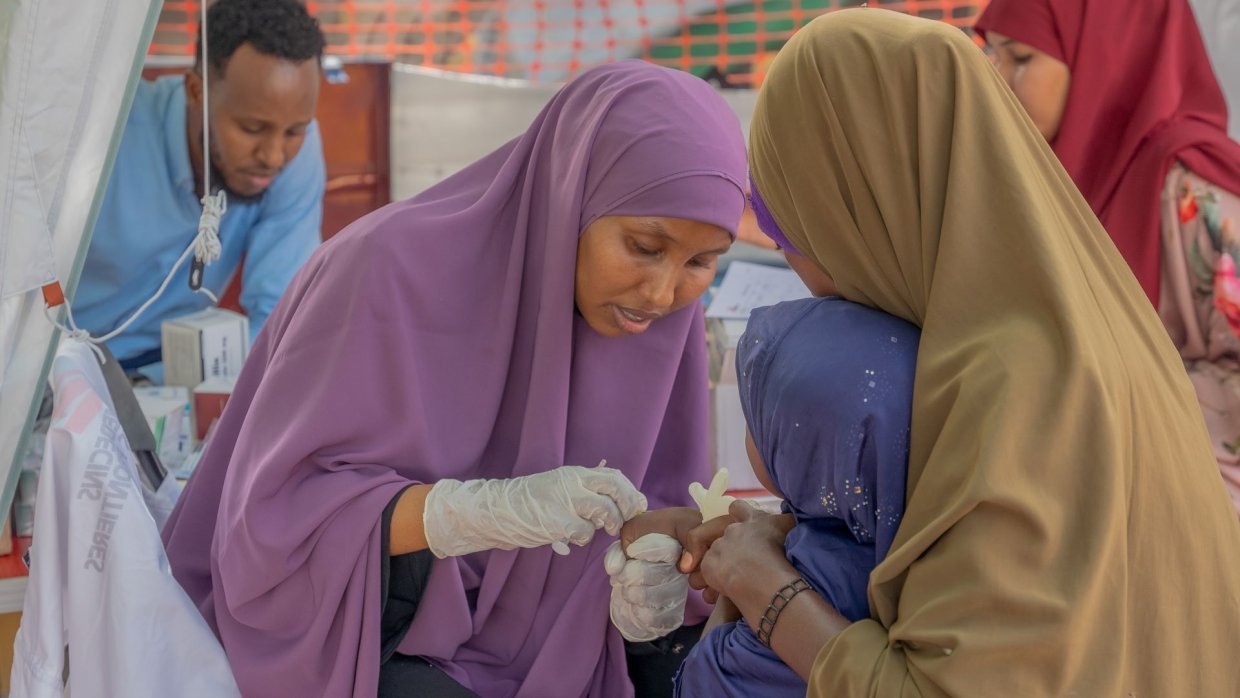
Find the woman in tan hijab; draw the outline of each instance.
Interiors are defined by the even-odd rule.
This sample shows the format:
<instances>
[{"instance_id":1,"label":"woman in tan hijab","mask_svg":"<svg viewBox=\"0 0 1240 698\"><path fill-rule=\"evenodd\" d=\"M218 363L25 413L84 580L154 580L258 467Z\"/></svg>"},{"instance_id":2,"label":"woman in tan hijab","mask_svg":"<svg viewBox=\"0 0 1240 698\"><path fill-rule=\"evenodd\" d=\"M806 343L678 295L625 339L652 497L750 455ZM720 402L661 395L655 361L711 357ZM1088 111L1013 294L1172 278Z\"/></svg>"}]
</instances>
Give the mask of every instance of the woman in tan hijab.
<instances>
[{"instance_id":1,"label":"woman in tan hijab","mask_svg":"<svg viewBox=\"0 0 1240 698\"><path fill-rule=\"evenodd\" d=\"M815 593L795 584L775 593L798 576L783 556L782 520L734 506L738 519L704 556L698 580L730 598L789 665L809 680L809 696L1041 696L1136 697L1240 696L1240 530L1219 475L1192 387L1157 315L1103 228L986 57L955 28L873 8L828 14L798 33L777 58L762 90L751 131L751 163L758 215L816 287L904 318L923 328L915 383L906 511L893 546L869 580L871 619L849 625Z\"/></svg>"}]
</instances>

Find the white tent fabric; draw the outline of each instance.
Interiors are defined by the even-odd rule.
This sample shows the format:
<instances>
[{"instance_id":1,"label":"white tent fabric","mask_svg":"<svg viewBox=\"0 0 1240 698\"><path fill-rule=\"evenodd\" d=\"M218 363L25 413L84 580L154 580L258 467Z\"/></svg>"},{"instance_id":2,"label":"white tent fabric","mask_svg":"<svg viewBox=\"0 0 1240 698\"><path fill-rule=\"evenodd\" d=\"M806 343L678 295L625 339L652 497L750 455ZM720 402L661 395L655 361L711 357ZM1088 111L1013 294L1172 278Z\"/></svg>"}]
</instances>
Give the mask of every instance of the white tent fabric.
<instances>
[{"instance_id":1,"label":"white tent fabric","mask_svg":"<svg viewBox=\"0 0 1240 698\"><path fill-rule=\"evenodd\" d=\"M33 416L31 406L40 393L50 364L55 332L43 313L42 285L56 281L71 292L104 188L104 184L162 0L4 0L0 2L0 511L7 511L16 479L14 464Z\"/></svg>"},{"instance_id":2,"label":"white tent fabric","mask_svg":"<svg viewBox=\"0 0 1240 698\"><path fill-rule=\"evenodd\" d=\"M1229 109L1229 132L1233 140L1240 140L1240 3L1236 0L1190 0L1216 74L1227 98Z\"/></svg>"},{"instance_id":3,"label":"white tent fabric","mask_svg":"<svg viewBox=\"0 0 1240 698\"><path fill-rule=\"evenodd\" d=\"M391 156L392 167L391 194L395 201L416 195L524 132L558 89L559 85L465 74L397 63L391 67ZM756 90L730 89L719 92L737 114L744 131L748 131L757 95Z\"/></svg>"},{"instance_id":4,"label":"white tent fabric","mask_svg":"<svg viewBox=\"0 0 1240 698\"><path fill-rule=\"evenodd\" d=\"M66 695L92 696L236 698L239 694L224 651L196 607L173 577L150 506L154 497L142 487L135 461L93 351L83 340L64 339L55 357L52 373L55 400L35 508L35 537L30 551L31 567L21 626L14 641L12 694L26 698L61 698ZM62 679L67 645L69 661L68 687Z\"/></svg>"}]
</instances>

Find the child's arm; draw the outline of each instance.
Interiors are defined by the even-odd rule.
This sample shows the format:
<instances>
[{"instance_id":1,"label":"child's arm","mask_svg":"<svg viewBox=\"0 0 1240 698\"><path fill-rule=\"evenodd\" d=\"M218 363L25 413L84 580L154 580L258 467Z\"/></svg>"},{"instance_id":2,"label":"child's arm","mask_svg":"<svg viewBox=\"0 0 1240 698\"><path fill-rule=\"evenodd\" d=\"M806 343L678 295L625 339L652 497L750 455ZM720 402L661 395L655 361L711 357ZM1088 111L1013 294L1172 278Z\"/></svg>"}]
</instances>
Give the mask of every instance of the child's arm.
<instances>
[{"instance_id":1,"label":"child's arm","mask_svg":"<svg viewBox=\"0 0 1240 698\"><path fill-rule=\"evenodd\" d=\"M703 636L717 626L737 621L743 616L738 608L726 597L720 596L717 601L712 612L705 625L703 631Z\"/></svg>"},{"instance_id":2,"label":"child's arm","mask_svg":"<svg viewBox=\"0 0 1240 698\"><path fill-rule=\"evenodd\" d=\"M626 551L631 543L644 535L652 533L661 533L672 537L684 545L688 532L702 524L702 517L696 508L684 507L673 507L646 512L628 521L621 530L620 539Z\"/></svg>"}]
</instances>

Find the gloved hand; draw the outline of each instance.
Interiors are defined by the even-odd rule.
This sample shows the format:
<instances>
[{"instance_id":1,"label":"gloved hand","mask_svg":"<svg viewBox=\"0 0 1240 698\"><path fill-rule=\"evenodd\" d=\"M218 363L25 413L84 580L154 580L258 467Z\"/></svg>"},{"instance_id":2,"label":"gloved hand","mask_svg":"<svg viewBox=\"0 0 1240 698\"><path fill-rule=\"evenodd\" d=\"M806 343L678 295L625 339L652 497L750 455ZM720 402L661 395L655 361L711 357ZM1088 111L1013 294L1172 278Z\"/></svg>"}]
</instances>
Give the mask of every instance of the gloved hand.
<instances>
[{"instance_id":1,"label":"gloved hand","mask_svg":"<svg viewBox=\"0 0 1240 698\"><path fill-rule=\"evenodd\" d=\"M667 635L682 626L689 587L688 576L678 570L677 563L682 551L681 544L673 537L659 533L650 533L630 543L626 552L618 540L609 549L604 560L605 567L611 578L610 616L613 623L625 638L634 642L650 641Z\"/></svg>"},{"instance_id":2,"label":"gloved hand","mask_svg":"<svg viewBox=\"0 0 1240 698\"><path fill-rule=\"evenodd\" d=\"M447 479L435 483L426 497L423 521L426 539L432 553L441 558L492 549L531 548L555 543L557 553L568 554L566 543L586 545L599 527L614 536L627 520L645 511L647 500L619 470L603 467L563 466L547 472L508 479L462 481Z\"/></svg>"}]
</instances>

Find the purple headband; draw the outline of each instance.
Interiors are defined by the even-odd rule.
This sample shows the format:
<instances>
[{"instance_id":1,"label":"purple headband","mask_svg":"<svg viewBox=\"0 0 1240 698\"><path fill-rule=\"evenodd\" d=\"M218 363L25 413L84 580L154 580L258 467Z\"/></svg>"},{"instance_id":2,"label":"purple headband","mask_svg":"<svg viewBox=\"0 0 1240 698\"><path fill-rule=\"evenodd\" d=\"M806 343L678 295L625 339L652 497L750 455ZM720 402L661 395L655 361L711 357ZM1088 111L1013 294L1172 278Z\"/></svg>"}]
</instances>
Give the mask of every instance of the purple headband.
<instances>
[{"instance_id":1,"label":"purple headband","mask_svg":"<svg viewBox=\"0 0 1240 698\"><path fill-rule=\"evenodd\" d=\"M750 189L749 198L760 230L777 244L781 249L800 256L799 251L792 245L776 222L760 196L751 174L749 179Z\"/></svg>"}]
</instances>

